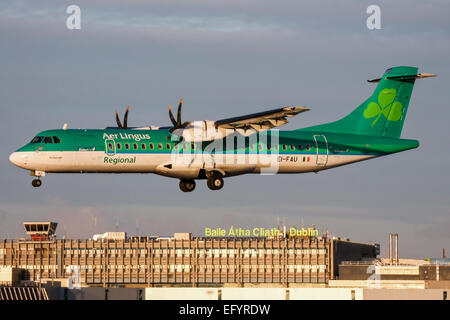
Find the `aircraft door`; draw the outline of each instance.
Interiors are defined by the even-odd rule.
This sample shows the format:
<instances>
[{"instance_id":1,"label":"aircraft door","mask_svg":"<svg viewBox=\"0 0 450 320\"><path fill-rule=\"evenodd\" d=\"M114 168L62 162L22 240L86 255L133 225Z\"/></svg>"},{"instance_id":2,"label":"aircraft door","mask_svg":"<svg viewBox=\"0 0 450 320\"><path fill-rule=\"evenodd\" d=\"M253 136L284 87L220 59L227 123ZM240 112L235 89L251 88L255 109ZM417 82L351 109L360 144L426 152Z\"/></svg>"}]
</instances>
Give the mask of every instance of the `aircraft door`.
<instances>
[{"instance_id":1,"label":"aircraft door","mask_svg":"<svg viewBox=\"0 0 450 320\"><path fill-rule=\"evenodd\" d=\"M328 143L326 138L325 135L314 135L314 139L316 144L316 164L319 166L324 166L327 164L328 160Z\"/></svg>"},{"instance_id":2,"label":"aircraft door","mask_svg":"<svg viewBox=\"0 0 450 320\"><path fill-rule=\"evenodd\" d=\"M116 147L115 140L110 139L106 139L105 142L105 152L108 156L112 156L115 155L116 151Z\"/></svg>"}]
</instances>

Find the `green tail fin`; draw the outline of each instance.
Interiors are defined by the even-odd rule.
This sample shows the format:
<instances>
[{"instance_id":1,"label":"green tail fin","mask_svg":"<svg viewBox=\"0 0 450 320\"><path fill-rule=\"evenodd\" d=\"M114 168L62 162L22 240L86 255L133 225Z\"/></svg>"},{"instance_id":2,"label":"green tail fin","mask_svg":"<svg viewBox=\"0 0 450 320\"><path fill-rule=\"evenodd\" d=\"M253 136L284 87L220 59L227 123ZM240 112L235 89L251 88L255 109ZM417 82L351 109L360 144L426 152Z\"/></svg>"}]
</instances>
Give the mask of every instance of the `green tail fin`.
<instances>
[{"instance_id":1,"label":"green tail fin","mask_svg":"<svg viewBox=\"0 0 450 320\"><path fill-rule=\"evenodd\" d=\"M370 80L368 82L379 82L373 94L363 103L347 116L337 121L303 129L300 130L308 130L313 129L318 131L344 133L378 136L382 136L399 138L401 134L402 129L415 81L418 76L416 67L405 67L401 66L388 69L380 79Z\"/></svg>"}]
</instances>

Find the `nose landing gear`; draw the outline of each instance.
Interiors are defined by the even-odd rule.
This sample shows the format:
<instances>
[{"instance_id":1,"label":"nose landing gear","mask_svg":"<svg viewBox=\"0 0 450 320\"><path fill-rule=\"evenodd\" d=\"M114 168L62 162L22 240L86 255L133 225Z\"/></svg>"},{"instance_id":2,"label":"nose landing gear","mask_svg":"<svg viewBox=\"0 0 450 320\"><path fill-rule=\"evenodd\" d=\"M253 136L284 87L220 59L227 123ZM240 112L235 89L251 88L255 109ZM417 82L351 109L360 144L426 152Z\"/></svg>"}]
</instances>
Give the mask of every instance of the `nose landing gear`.
<instances>
[{"instance_id":1,"label":"nose landing gear","mask_svg":"<svg viewBox=\"0 0 450 320\"><path fill-rule=\"evenodd\" d=\"M43 182L39 179L36 179L32 180L32 186L35 187L40 187L42 183Z\"/></svg>"},{"instance_id":2,"label":"nose landing gear","mask_svg":"<svg viewBox=\"0 0 450 320\"><path fill-rule=\"evenodd\" d=\"M32 186L35 187L40 187L42 184L42 180L41 182L40 177L45 177L46 173L47 172L35 170L31 170L30 173L30 175L36 177L36 179L32 180Z\"/></svg>"}]
</instances>

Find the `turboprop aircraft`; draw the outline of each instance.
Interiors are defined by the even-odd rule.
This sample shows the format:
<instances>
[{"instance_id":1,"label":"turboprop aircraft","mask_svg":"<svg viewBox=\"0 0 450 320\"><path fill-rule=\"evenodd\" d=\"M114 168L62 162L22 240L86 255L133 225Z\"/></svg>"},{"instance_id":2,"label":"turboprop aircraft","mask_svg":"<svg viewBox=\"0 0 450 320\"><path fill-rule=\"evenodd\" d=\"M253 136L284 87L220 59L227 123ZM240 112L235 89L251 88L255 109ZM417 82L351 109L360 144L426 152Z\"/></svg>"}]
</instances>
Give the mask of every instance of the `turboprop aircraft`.
<instances>
[{"instance_id":1,"label":"turboprop aircraft","mask_svg":"<svg viewBox=\"0 0 450 320\"><path fill-rule=\"evenodd\" d=\"M414 84L416 79L436 76L434 74L418 73L418 68L401 66L387 69L381 78L367 81L378 84L372 95L349 114L337 121L289 131L280 131L274 128L287 123L287 119L310 109L290 106L242 116L213 121L181 121L182 99L179 104L176 119L169 105L169 115L172 125L165 127L148 126L142 127L128 127L128 108L121 123L116 109L116 126L103 129L67 129L66 123L62 129L41 131L27 144L10 155L10 161L18 167L28 170L35 179L31 182L34 187L42 186L40 178L49 173L151 173L179 179L179 188L185 192L192 192L196 185L195 180L205 179L210 190L219 190L224 186L223 178L252 173L274 174L315 172L419 147L419 141L400 138Z\"/></svg>"}]
</instances>

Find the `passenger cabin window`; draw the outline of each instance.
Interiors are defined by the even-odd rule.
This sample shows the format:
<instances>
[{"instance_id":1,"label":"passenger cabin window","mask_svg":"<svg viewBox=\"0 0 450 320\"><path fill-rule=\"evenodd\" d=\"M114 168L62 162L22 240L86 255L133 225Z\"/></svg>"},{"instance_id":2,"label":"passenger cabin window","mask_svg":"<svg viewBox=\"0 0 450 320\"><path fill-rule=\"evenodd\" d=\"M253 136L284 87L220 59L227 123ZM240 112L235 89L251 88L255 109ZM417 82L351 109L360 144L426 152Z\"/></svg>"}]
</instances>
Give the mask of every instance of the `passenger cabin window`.
<instances>
[{"instance_id":1,"label":"passenger cabin window","mask_svg":"<svg viewBox=\"0 0 450 320\"><path fill-rule=\"evenodd\" d=\"M44 143L52 144L53 142L51 137L48 136L44 138Z\"/></svg>"},{"instance_id":2,"label":"passenger cabin window","mask_svg":"<svg viewBox=\"0 0 450 320\"><path fill-rule=\"evenodd\" d=\"M295 150L295 146L294 145L290 145L290 150L293 151Z\"/></svg>"},{"instance_id":3,"label":"passenger cabin window","mask_svg":"<svg viewBox=\"0 0 450 320\"><path fill-rule=\"evenodd\" d=\"M128 150L130 149L130 144L129 143L125 143L125 149Z\"/></svg>"},{"instance_id":4,"label":"passenger cabin window","mask_svg":"<svg viewBox=\"0 0 450 320\"><path fill-rule=\"evenodd\" d=\"M158 148L160 151L163 147L162 143L158 143Z\"/></svg>"},{"instance_id":5,"label":"passenger cabin window","mask_svg":"<svg viewBox=\"0 0 450 320\"><path fill-rule=\"evenodd\" d=\"M33 143L38 143L42 142L43 138L44 137L38 136L37 136L33 138L30 143L35 144Z\"/></svg>"},{"instance_id":6,"label":"passenger cabin window","mask_svg":"<svg viewBox=\"0 0 450 320\"><path fill-rule=\"evenodd\" d=\"M172 144L168 143L167 142L166 147L168 150L171 150L171 145Z\"/></svg>"},{"instance_id":7,"label":"passenger cabin window","mask_svg":"<svg viewBox=\"0 0 450 320\"><path fill-rule=\"evenodd\" d=\"M298 149L301 150L303 150L303 145L299 144L301 145L298 145Z\"/></svg>"},{"instance_id":8,"label":"passenger cabin window","mask_svg":"<svg viewBox=\"0 0 450 320\"><path fill-rule=\"evenodd\" d=\"M145 150L146 149L146 145L147 144L143 143L141 145L142 150Z\"/></svg>"},{"instance_id":9,"label":"passenger cabin window","mask_svg":"<svg viewBox=\"0 0 450 320\"><path fill-rule=\"evenodd\" d=\"M109 142L111 143L108 143L108 151L113 151L114 150L113 143Z\"/></svg>"},{"instance_id":10,"label":"passenger cabin window","mask_svg":"<svg viewBox=\"0 0 450 320\"><path fill-rule=\"evenodd\" d=\"M56 136L53 136L53 142L56 143L54 144L61 143L60 139Z\"/></svg>"},{"instance_id":11,"label":"passenger cabin window","mask_svg":"<svg viewBox=\"0 0 450 320\"><path fill-rule=\"evenodd\" d=\"M138 144L137 143L133 143L133 149L136 150L138 149Z\"/></svg>"},{"instance_id":12,"label":"passenger cabin window","mask_svg":"<svg viewBox=\"0 0 450 320\"><path fill-rule=\"evenodd\" d=\"M153 143L149 143L149 149L152 150L154 149L154 144Z\"/></svg>"},{"instance_id":13,"label":"passenger cabin window","mask_svg":"<svg viewBox=\"0 0 450 320\"><path fill-rule=\"evenodd\" d=\"M311 147L308 143L305 147L305 148L307 151L311 150Z\"/></svg>"},{"instance_id":14,"label":"passenger cabin window","mask_svg":"<svg viewBox=\"0 0 450 320\"><path fill-rule=\"evenodd\" d=\"M122 146L121 143L118 143L116 144L117 150L121 150Z\"/></svg>"},{"instance_id":15,"label":"passenger cabin window","mask_svg":"<svg viewBox=\"0 0 450 320\"><path fill-rule=\"evenodd\" d=\"M282 148L285 152L287 150L287 146L284 144L283 144Z\"/></svg>"}]
</instances>

